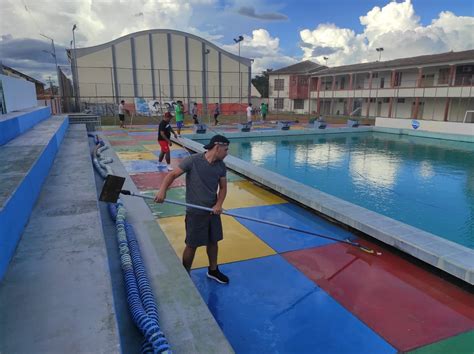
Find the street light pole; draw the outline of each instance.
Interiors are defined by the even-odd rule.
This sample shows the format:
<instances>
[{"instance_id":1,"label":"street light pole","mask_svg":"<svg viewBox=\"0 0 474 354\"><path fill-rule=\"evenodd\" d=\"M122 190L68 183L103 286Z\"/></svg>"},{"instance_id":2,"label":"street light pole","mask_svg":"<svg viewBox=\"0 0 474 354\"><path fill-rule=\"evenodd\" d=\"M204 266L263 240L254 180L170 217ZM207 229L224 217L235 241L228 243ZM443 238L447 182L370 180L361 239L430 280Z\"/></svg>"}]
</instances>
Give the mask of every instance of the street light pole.
<instances>
[{"instance_id":1,"label":"street light pole","mask_svg":"<svg viewBox=\"0 0 474 354\"><path fill-rule=\"evenodd\" d=\"M238 72L239 78L239 122L241 122L242 100L242 92L241 73L241 64L240 59L241 61L240 52L240 41L241 43L244 39L245 38L241 35L237 36L239 37L233 39L235 43L238 43L238 56L239 68Z\"/></svg>"},{"instance_id":2,"label":"street light pole","mask_svg":"<svg viewBox=\"0 0 474 354\"><path fill-rule=\"evenodd\" d=\"M204 53L205 55L205 74L204 72L205 77L205 81L206 85L205 86L205 91L204 93L205 97L204 106L205 112L205 116L206 114L208 119L208 123L209 127L211 125L210 121L210 117L208 108L209 104L208 93L208 88L209 84L208 79L209 78L208 73L208 55L210 52L210 50L206 48Z\"/></svg>"},{"instance_id":3,"label":"street light pole","mask_svg":"<svg viewBox=\"0 0 474 354\"><path fill-rule=\"evenodd\" d=\"M325 66L327 66L327 60L330 58L326 57L323 57L323 58L325 61Z\"/></svg>"},{"instance_id":4,"label":"street light pole","mask_svg":"<svg viewBox=\"0 0 474 354\"><path fill-rule=\"evenodd\" d=\"M77 80L78 82L77 62L76 50L75 35L75 31L77 27L75 23L72 28L73 41L74 65L73 63L74 83L74 87L75 101L76 111L80 110L79 104L78 85Z\"/></svg>"},{"instance_id":5,"label":"street light pole","mask_svg":"<svg viewBox=\"0 0 474 354\"><path fill-rule=\"evenodd\" d=\"M377 50L375 51L379 52L379 58L378 60L380 63L382 51L385 49L382 47L380 47L375 49Z\"/></svg>"}]
</instances>

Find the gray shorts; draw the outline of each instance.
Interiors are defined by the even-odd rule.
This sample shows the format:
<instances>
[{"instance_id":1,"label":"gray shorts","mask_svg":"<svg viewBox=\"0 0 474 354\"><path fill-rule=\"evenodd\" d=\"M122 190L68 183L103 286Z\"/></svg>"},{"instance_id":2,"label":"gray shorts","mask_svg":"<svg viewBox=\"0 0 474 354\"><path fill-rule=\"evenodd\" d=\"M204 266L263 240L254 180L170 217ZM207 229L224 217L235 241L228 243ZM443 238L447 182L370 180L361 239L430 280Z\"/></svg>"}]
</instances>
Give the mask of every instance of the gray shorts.
<instances>
[{"instance_id":1,"label":"gray shorts","mask_svg":"<svg viewBox=\"0 0 474 354\"><path fill-rule=\"evenodd\" d=\"M197 247L207 245L211 243L216 243L223 239L222 225L220 215L208 214L187 213L185 218L186 234L185 244L191 247Z\"/></svg>"}]
</instances>

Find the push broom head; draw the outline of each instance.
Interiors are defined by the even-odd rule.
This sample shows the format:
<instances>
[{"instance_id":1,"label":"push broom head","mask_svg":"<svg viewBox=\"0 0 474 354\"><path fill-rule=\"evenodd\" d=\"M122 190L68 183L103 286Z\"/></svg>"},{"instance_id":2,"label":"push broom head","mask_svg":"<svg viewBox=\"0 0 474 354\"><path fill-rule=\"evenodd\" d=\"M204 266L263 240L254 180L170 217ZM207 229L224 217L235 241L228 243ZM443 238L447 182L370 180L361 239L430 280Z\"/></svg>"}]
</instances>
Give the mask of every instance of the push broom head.
<instances>
[{"instance_id":1,"label":"push broom head","mask_svg":"<svg viewBox=\"0 0 474 354\"><path fill-rule=\"evenodd\" d=\"M99 199L101 201L113 203L116 203L122 191L122 188L125 182L125 178L120 176L108 175L105 180Z\"/></svg>"}]
</instances>

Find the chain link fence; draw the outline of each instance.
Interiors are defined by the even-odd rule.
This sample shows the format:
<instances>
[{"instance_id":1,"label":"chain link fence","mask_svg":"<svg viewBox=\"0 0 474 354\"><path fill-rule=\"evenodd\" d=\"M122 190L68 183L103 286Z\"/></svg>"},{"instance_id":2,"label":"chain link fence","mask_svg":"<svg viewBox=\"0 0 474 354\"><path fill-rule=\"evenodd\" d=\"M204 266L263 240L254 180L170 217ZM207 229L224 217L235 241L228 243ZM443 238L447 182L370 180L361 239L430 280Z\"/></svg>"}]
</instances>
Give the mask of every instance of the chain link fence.
<instances>
[{"instance_id":1,"label":"chain link fence","mask_svg":"<svg viewBox=\"0 0 474 354\"><path fill-rule=\"evenodd\" d=\"M244 115L246 108L251 101L250 92L250 78L248 72L241 72L239 77L239 71L210 71L206 72L193 70L168 70L130 69L106 67L77 67L78 78L76 96L72 90L63 92L62 100L70 102L72 100L79 102L73 110L85 111L102 116L112 116L118 114L118 104L124 99L126 109L135 116L160 116L167 111L173 112L177 101L182 101L186 111L190 112L195 102L200 116L212 116L215 111L217 102L221 115Z\"/></svg>"}]
</instances>

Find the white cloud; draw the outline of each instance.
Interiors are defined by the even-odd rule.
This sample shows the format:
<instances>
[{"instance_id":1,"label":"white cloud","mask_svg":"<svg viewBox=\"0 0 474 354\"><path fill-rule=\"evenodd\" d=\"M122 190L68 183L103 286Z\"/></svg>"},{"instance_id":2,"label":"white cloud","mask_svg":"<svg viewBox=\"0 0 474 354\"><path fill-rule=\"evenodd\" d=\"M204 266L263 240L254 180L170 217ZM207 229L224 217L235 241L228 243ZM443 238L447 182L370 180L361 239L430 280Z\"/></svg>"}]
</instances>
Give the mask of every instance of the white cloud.
<instances>
[{"instance_id":1,"label":"white cloud","mask_svg":"<svg viewBox=\"0 0 474 354\"><path fill-rule=\"evenodd\" d=\"M364 16L359 17L361 24L365 26L364 34L370 42L371 41L375 40L379 35L396 31L406 31L413 30L419 26L419 18L416 14L410 0L401 3L391 2L382 8L378 7L375 7Z\"/></svg>"},{"instance_id":2,"label":"white cloud","mask_svg":"<svg viewBox=\"0 0 474 354\"><path fill-rule=\"evenodd\" d=\"M40 2L29 0L18 1L14 0L0 0L0 4L4 15L0 24L0 35L10 34L15 38L38 38L40 32L54 38L56 42L68 46L72 36L72 25L77 23L76 38L76 46L90 46L100 44L130 33L143 30L158 28L167 28L181 30L199 35L209 39L216 39L221 37L197 29L191 25L195 6L212 8L217 0L133 0L125 2L117 0L107 1L62 1L44 0Z\"/></svg>"},{"instance_id":3,"label":"white cloud","mask_svg":"<svg viewBox=\"0 0 474 354\"><path fill-rule=\"evenodd\" d=\"M373 61L378 60L378 54L374 48L383 47L382 60L444 52L452 50L457 51L465 50L474 48L474 17L458 16L449 11L443 12L427 26L420 25L420 19L417 15L410 0L402 2L392 2L381 8L376 6L364 16L359 17L361 23L364 27L364 31L358 34L348 28L340 28L332 24L320 24L313 30L305 29L299 32L303 42L301 46L303 53L303 59L309 59L324 64L324 56L329 56L328 65L333 66Z\"/></svg>"},{"instance_id":4,"label":"white cloud","mask_svg":"<svg viewBox=\"0 0 474 354\"><path fill-rule=\"evenodd\" d=\"M263 71L269 68L275 69L296 63L298 60L291 57L281 54L280 41L278 37L272 37L268 31L264 29L257 29L252 31L252 36L244 35L244 40L240 43L241 47L241 56L253 59L252 71L254 75L259 74ZM223 49L235 54L238 54L238 44L233 44L229 45L222 45Z\"/></svg>"}]
</instances>

